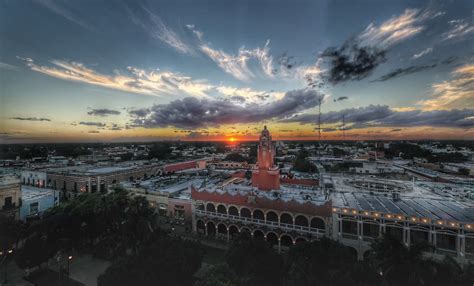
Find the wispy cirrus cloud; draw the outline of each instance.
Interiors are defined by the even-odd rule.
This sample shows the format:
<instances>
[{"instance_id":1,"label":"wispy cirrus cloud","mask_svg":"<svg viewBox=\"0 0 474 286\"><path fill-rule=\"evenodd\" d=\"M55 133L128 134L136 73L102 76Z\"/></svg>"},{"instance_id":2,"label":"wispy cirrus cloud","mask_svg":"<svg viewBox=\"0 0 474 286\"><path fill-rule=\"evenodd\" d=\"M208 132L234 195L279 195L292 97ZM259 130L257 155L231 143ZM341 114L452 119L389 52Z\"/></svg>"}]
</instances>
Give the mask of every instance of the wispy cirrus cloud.
<instances>
[{"instance_id":1,"label":"wispy cirrus cloud","mask_svg":"<svg viewBox=\"0 0 474 286\"><path fill-rule=\"evenodd\" d=\"M421 32L425 29L423 22L428 19L441 14L435 13L429 10L407 9L400 15L394 16L378 26L372 22L358 37L363 45L380 47L381 48L387 48L411 37Z\"/></svg>"},{"instance_id":2,"label":"wispy cirrus cloud","mask_svg":"<svg viewBox=\"0 0 474 286\"><path fill-rule=\"evenodd\" d=\"M259 64L261 70L266 77L274 77L273 58L269 53L269 46L270 42L268 39L263 48L258 47L253 49L240 48L237 54L230 54L223 51L212 48L210 45L203 43L200 46L201 51L216 63L222 70L236 78L243 81L247 81L257 76L249 67L249 61L256 60Z\"/></svg>"},{"instance_id":3,"label":"wispy cirrus cloud","mask_svg":"<svg viewBox=\"0 0 474 286\"><path fill-rule=\"evenodd\" d=\"M32 58L17 57L25 62L27 67L34 71L56 78L99 86L117 90L139 94L157 96L167 96L171 95L176 97L189 96L204 98L230 98L236 96L244 98L247 103L252 102L262 102L280 98L284 94L280 92L268 92L255 90L245 87L238 88L224 85L214 85L204 80L196 79L175 72L155 70L146 70L134 67L128 67L126 72L116 72L112 75L103 74L85 66L84 64L76 62L60 60L52 60L49 65L38 65Z\"/></svg>"},{"instance_id":4,"label":"wispy cirrus cloud","mask_svg":"<svg viewBox=\"0 0 474 286\"><path fill-rule=\"evenodd\" d=\"M423 57L423 56L428 54L432 52L433 50L434 49L430 47L428 48L427 48L418 53L414 54L412 57L412 59L417 59Z\"/></svg>"},{"instance_id":5,"label":"wispy cirrus cloud","mask_svg":"<svg viewBox=\"0 0 474 286\"><path fill-rule=\"evenodd\" d=\"M158 14L145 7L140 7L139 11L134 12L130 9L127 9L128 13L131 18L133 23L140 27L151 36L151 37L161 41L174 49L180 53L185 54L193 54L194 52L193 48L173 29L167 25L165 23Z\"/></svg>"},{"instance_id":6,"label":"wispy cirrus cloud","mask_svg":"<svg viewBox=\"0 0 474 286\"><path fill-rule=\"evenodd\" d=\"M18 70L18 67L17 67L13 65L1 62L0 63L0 69L14 70Z\"/></svg>"},{"instance_id":7,"label":"wispy cirrus cloud","mask_svg":"<svg viewBox=\"0 0 474 286\"><path fill-rule=\"evenodd\" d=\"M78 15L80 13L74 12L71 8L67 6L69 2L65 1L45 0L33 0L37 3L68 20L85 28L90 30L94 30L94 28L84 20L82 16Z\"/></svg>"},{"instance_id":8,"label":"wispy cirrus cloud","mask_svg":"<svg viewBox=\"0 0 474 286\"><path fill-rule=\"evenodd\" d=\"M197 38L200 51L210 58L213 61L225 72L240 80L245 81L255 78L258 72L269 78L274 77L275 72L273 58L270 54L270 40L267 40L263 47L257 47L253 49L242 47L238 50L237 54L228 53L220 49L213 48L211 45L203 40L204 33L200 31L192 24L185 25ZM257 62L260 69L260 71L252 71L249 64L253 61Z\"/></svg>"},{"instance_id":9,"label":"wispy cirrus cloud","mask_svg":"<svg viewBox=\"0 0 474 286\"><path fill-rule=\"evenodd\" d=\"M59 60L52 60L50 65L39 65L29 58L25 59L26 64L31 70L61 79L85 83L123 91L141 94L158 96L181 93L196 96L207 96L206 92L212 87L202 81L195 81L188 77L176 73L170 72L153 70L151 71L128 66L126 74L105 75L97 72L87 67L82 63Z\"/></svg>"},{"instance_id":10,"label":"wispy cirrus cloud","mask_svg":"<svg viewBox=\"0 0 474 286\"><path fill-rule=\"evenodd\" d=\"M457 108L474 108L474 64L468 64L457 68L452 73L452 79L437 83L432 85L432 98L418 102L418 104L422 106L423 109L428 110L450 109Z\"/></svg>"},{"instance_id":11,"label":"wispy cirrus cloud","mask_svg":"<svg viewBox=\"0 0 474 286\"><path fill-rule=\"evenodd\" d=\"M446 41L449 40L459 39L471 34L474 32L474 27L471 22L464 19L461 19L457 20L452 20L448 22L451 28L449 31L445 32L442 36L442 40Z\"/></svg>"}]
</instances>

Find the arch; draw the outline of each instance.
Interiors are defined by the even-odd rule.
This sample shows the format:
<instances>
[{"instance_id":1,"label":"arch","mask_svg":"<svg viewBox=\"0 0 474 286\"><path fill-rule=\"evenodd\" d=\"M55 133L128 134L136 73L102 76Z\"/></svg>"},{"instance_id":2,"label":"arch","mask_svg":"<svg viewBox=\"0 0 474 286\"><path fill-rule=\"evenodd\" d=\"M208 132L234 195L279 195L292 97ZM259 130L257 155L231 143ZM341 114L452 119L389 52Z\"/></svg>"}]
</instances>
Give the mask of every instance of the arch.
<instances>
[{"instance_id":1,"label":"arch","mask_svg":"<svg viewBox=\"0 0 474 286\"><path fill-rule=\"evenodd\" d=\"M358 252L356 248L349 246L347 246L348 252L349 254L350 252L351 259L352 257L354 261L358 260Z\"/></svg>"},{"instance_id":2,"label":"arch","mask_svg":"<svg viewBox=\"0 0 474 286\"><path fill-rule=\"evenodd\" d=\"M197 210L204 211L205 209L204 203L199 201L195 203L195 209Z\"/></svg>"},{"instance_id":3,"label":"arch","mask_svg":"<svg viewBox=\"0 0 474 286\"><path fill-rule=\"evenodd\" d=\"M227 232L227 226L225 224L221 223L220 222L217 226L217 230L218 234L225 234L226 236Z\"/></svg>"},{"instance_id":4,"label":"arch","mask_svg":"<svg viewBox=\"0 0 474 286\"><path fill-rule=\"evenodd\" d=\"M242 208L240 211L241 218L242 217L252 218L251 217L251 213L249 209L247 208Z\"/></svg>"},{"instance_id":5,"label":"arch","mask_svg":"<svg viewBox=\"0 0 474 286\"><path fill-rule=\"evenodd\" d=\"M262 231L257 229L258 230L254 230L253 234L253 238L255 239L264 240L264 236L265 237L263 232Z\"/></svg>"},{"instance_id":6,"label":"arch","mask_svg":"<svg viewBox=\"0 0 474 286\"><path fill-rule=\"evenodd\" d=\"M249 228L245 227L242 227L240 231L240 232L244 232L251 233Z\"/></svg>"},{"instance_id":7,"label":"arch","mask_svg":"<svg viewBox=\"0 0 474 286\"><path fill-rule=\"evenodd\" d=\"M239 231L237 227L238 226L232 225L230 225L229 228L229 233L231 237L234 237L238 235Z\"/></svg>"},{"instance_id":8,"label":"arch","mask_svg":"<svg viewBox=\"0 0 474 286\"><path fill-rule=\"evenodd\" d=\"M284 246L289 247L293 245L293 239L288 235L282 235L280 239L281 241L281 245Z\"/></svg>"},{"instance_id":9,"label":"arch","mask_svg":"<svg viewBox=\"0 0 474 286\"><path fill-rule=\"evenodd\" d=\"M311 225L310 223L311 228L324 229L325 229L325 224L324 220L318 217L315 217L311 219Z\"/></svg>"},{"instance_id":10,"label":"arch","mask_svg":"<svg viewBox=\"0 0 474 286\"><path fill-rule=\"evenodd\" d=\"M267 221L278 222L278 215L273 211L268 211L266 214L266 219Z\"/></svg>"},{"instance_id":11,"label":"arch","mask_svg":"<svg viewBox=\"0 0 474 286\"><path fill-rule=\"evenodd\" d=\"M299 237L297 238L296 238L295 242L296 244L301 243L307 242L309 241L305 238L303 237Z\"/></svg>"},{"instance_id":12,"label":"arch","mask_svg":"<svg viewBox=\"0 0 474 286\"><path fill-rule=\"evenodd\" d=\"M217 213L223 214L227 214L227 210L225 206L223 205L218 205L217 208Z\"/></svg>"},{"instance_id":13,"label":"arch","mask_svg":"<svg viewBox=\"0 0 474 286\"><path fill-rule=\"evenodd\" d=\"M209 212L216 212L216 208L215 208L214 204L210 203L207 203L206 206L206 211Z\"/></svg>"},{"instance_id":14,"label":"arch","mask_svg":"<svg viewBox=\"0 0 474 286\"><path fill-rule=\"evenodd\" d=\"M309 222L307 218L306 217L302 215L298 215L297 217L296 215L295 221L295 225L307 227L309 226Z\"/></svg>"},{"instance_id":15,"label":"arch","mask_svg":"<svg viewBox=\"0 0 474 286\"><path fill-rule=\"evenodd\" d=\"M216 233L216 225L212 222L207 222L206 229L207 227L207 235L211 237L215 237Z\"/></svg>"},{"instance_id":16,"label":"arch","mask_svg":"<svg viewBox=\"0 0 474 286\"><path fill-rule=\"evenodd\" d=\"M284 214L281 214L280 219L280 223L289 224L293 224L293 218L290 214L286 213L282 213Z\"/></svg>"},{"instance_id":17,"label":"arch","mask_svg":"<svg viewBox=\"0 0 474 286\"><path fill-rule=\"evenodd\" d=\"M262 211L258 209L256 209L255 211L254 209L253 216L254 219L262 220L266 219L264 217L264 215L263 211Z\"/></svg>"},{"instance_id":18,"label":"arch","mask_svg":"<svg viewBox=\"0 0 474 286\"><path fill-rule=\"evenodd\" d=\"M231 205L228 209L228 214L234 216L239 216L239 212L237 208L238 207L232 206Z\"/></svg>"},{"instance_id":19,"label":"arch","mask_svg":"<svg viewBox=\"0 0 474 286\"><path fill-rule=\"evenodd\" d=\"M205 225L203 221L201 220L197 220L196 223L196 228L199 234L200 233L205 233L206 226Z\"/></svg>"},{"instance_id":20,"label":"arch","mask_svg":"<svg viewBox=\"0 0 474 286\"><path fill-rule=\"evenodd\" d=\"M370 259L369 258L369 257L371 254L371 250L368 250L364 252L363 255L364 260Z\"/></svg>"},{"instance_id":21,"label":"arch","mask_svg":"<svg viewBox=\"0 0 474 286\"><path fill-rule=\"evenodd\" d=\"M268 232L266 236L266 240L269 244L273 245L277 245L278 243L278 237L275 233L271 232Z\"/></svg>"}]
</instances>

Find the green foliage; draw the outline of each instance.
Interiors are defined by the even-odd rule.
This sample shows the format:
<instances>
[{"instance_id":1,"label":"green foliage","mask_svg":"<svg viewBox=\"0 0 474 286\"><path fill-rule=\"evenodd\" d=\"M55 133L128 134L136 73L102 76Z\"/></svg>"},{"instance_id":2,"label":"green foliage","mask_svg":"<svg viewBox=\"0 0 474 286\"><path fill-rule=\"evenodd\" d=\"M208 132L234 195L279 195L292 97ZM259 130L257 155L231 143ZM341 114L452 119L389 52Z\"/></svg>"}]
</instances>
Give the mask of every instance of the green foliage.
<instances>
[{"instance_id":1,"label":"green foliage","mask_svg":"<svg viewBox=\"0 0 474 286\"><path fill-rule=\"evenodd\" d=\"M98 255L110 258L122 255L129 249L136 251L139 244L148 238L155 227L155 215L153 209L149 207L148 203L145 198L140 196L132 197L124 190L118 189L109 194L91 193L82 194L70 201L54 208L45 213L44 219L38 222L33 229L47 235L48 239L53 240L64 238L71 240L76 247L91 246L96 250Z\"/></svg>"},{"instance_id":2,"label":"green foliage","mask_svg":"<svg viewBox=\"0 0 474 286\"><path fill-rule=\"evenodd\" d=\"M194 286L239 286L239 279L237 275L232 271L226 263L222 263L214 266L208 271L204 275L204 279L195 283Z\"/></svg>"},{"instance_id":3,"label":"green foliage","mask_svg":"<svg viewBox=\"0 0 474 286\"><path fill-rule=\"evenodd\" d=\"M241 162L248 162L249 160L248 158L237 153L231 153L226 156L224 160L226 161Z\"/></svg>"},{"instance_id":4,"label":"green foliage","mask_svg":"<svg viewBox=\"0 0 474 286\"><path fill-rule=\"evenodd\" d=\"M374 269L383 274L383 280L390 285L455 285L472 285L474 282L474 267L470 265L464 269L458 265L456 261L450 257L446 257L442 262L424 258L422 254L432 248L426 243L417 244L407 247L398 240L392 237L386 235L372 244L372 250L369 256L369 260L372 264Z\"/></svg>"},{"instance_id":5,"label":"green foliage","mask_svg":"<svg viewBox=\"0 0 474 286\"><path fill-rule=\"evenodd\" d=\"M293 166L293 170L301 172L310 172L312 173L317 171L317 170L316 166L309 161L308 162L307 158L309 154L305 149L301 149L298 153Z\"/></svg>"},{"instance_id":6,"label":"green foliage","mask_svg":"<svg viewBox=\"0 0 474 286\"><path fill-rule=\"evenodd\" d=\"M398 157L400 156L404 159L412 159L415 157L420 157L424 158L430 156L431 152L423 149L417 145L408 143L404 143L400 142L399 143L395 143L390 145L390 148L385 151L385 156L388 158Z\"/></svg>"},{"instance_id":7,"label":"green foliage","mask_svg":"<svg viewBox=\"0 0 474 286\"><path fill-rule=\"evenodd\" d=\"M346 247L332 240L323 237L321 240L308 243L304 243L298 244L291 248L288 254L286 263L287 285L329 285L333 283L338 283L339 280L343 278L348 270L353 268L356 264L356 258L347 246ZM354 267L353 273L357 273L359 269ZM368 275L371 273L365 273Z\"/></svg>"},{"instance_id":8,"label":"green foliage","mask_svg":"<svg viewBox=\"0 0 474 286\"><path fill-rule=\"evenodd\" d=\"M252 239L248 233L244 232L235 238L226 255L226 261L229 266L238 276L240 281L239 285L281 285L282 283L283 258L271 248L271 246L267 244L262 240L256 239Z\"/></svg>"},{"instance_id":9,"label":"green foliage","mask_svg":"<svg viewBox=\"0 0 474 286\"><path fill-rule=\"evenodd\" d=\"M166 142L160 142L152 145L149 151L148 155L149 159L151 159L155 158L159 160L163 160L171 158L171 151L172 151L170 143Z\"/></svg>"},{"instance_id":10,"label":"green foliage","mask_svg":"<svg viewBox=\"0 0 474 286\"><path fill-rule=\"evenodd\" d=\"M46 262L57 252L58 248L56 245L49 241L43 236L38 235L40 234L36 234L28 238L27 238L22 248L18 252L15 256L15 260L18 266L23 269L30 268L38 266Z\"/></svg>"},{"instance_id":11,"label":"green foliage","mask_svg":"<svg viewBox=\"0 0 474 286\"><path fill-rule=\"evenodd\" d=\"M141 285L192 285L193 275L201 266L203 253L202 249L198 243L170 237L162 234L157 234L145 245L140 248L137 254L118 261L110 266L98 279L98 285L102 286Z\"/></svg>"}]
</instances>

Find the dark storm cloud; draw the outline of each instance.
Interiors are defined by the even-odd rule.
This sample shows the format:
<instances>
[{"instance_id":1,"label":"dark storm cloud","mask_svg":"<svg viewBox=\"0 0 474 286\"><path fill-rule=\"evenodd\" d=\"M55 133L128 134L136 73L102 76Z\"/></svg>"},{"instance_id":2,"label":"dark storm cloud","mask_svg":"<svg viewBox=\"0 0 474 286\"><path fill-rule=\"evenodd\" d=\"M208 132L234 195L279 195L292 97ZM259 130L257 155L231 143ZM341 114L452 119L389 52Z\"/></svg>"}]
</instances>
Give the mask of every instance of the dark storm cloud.
<instances>
[{"instance_id":1,"label":"dark storm cloud","mask_svg":"<svg viewBox=\"0 0 474 286\"><path fill-rule=\"evenodd\" d=\"M80 125L91 126L101 127L105 127L106 125L105 123L97 122L81 122L77 123Z\"/></svg>"},{"instance_id":2,"label":"dark storm cloud","mask_svg":"<svg viewBox=\"0 0 474 286\"><path fill-rule=\"evenodd\" d=\"M415 73L423 71L434 68L438 65L436 64L432 64L428 65L412 66L405 68L399 68L395 70L384 75L378 79L373 81L375 82L380 81L384 81L392 79L398 77Z\"/></svg>"},{"instance_id":3,"label":"dark storm cloud","mask_svg":"<svg viewBox=\"0 0 474 286\"><path fill-rule=\"evenodd\" d=\"M322 114L321 119L322 123L327 124L342 122L343 114L346 124L352 124L349 128L382 127L388 126L395 127L404 127L427 126L441 127L468 128L474 127L474 109L450 110L442 110L424 111L420 110L406 111L396 111L391 109L387 106L375 105L370 105L365 107L347 109L339 111L335 111ZM309 124L318 122L318 114L305 114L279 121L284 122L297 122L303 124Z\"/></svg>"},{"instance_id":4,"label":"dark storm cloud","mask_svg":"<svg viewBox=\"0 0 474 286\"><path fill-rule=\"evenodd\" d=\"M338 97L337 99L334 99L334 103L335 102L346 100L349 98L346 96L340 96L342 97Z\"/></svg>"},{"instance_id":5,"label":"dark storm cloud","mask_svg":"<svg viewBox=\"0 0 474 286\"><path fill-rule=\"evenodd\" d=\"M347 81L361 80L369 76L375 68L386 60L385 56L386 51L380 48L368 46L362 46L355 40L351 39L346 41L341 47L329 47L321 54L320 58L328 62L328 71L323 75L323 79L334 85Z\"/></svg>"},{"instance_id":6,"label":"dark storm cloud","mask_svg":"<svg viewBox=\"0 0 474 286\"><path fill-rule=\"evenodd\" d=\"M103 108L105 109L93 109L87 113L88 115L99 116L104 117L110 115L117 115L121 114L121 112L116 110L109 109Z\"/></svg>"},{"instance_id":7,"label":"dark storm cloud","mask_svg":"<svg viewBox=\"0 0 474 286\"><path fill-rule=\"evenodd\" d=\"M176 100L166 104L155 105L150 108L140 109L130 111L133 123L145 127L161 127L172 126L180 128L196 128L208 126L218 126L222 124L247 123L277 118L281 119L289 116L306 109L316 106L324 97L323 95L314 90L305 89L289 91L285 94L283 98L267 104L255 104L243 106L239 105L227 100L220 100L200 99L189 97L180 100Z\"/></svg>"},{"instance_id":8,"label":"dark storm cloud","mask_svg":"<svg viewBox=\"0 0 474 286\"><path fill-rule=\"evenodd\" d=\"M13 120L28 121L51 121L50 119L46 118L29 117L12 117L9 119Z\"/></svg>"},{"instance_id":9,"label":"dark storm cloud","mask_svg":"<svg viewBox=\"0 0 474 286\"><path fill-rule=\"evenodd\" d=\"M389 130L392 132L399 132L403 130L403 129L398 128L396 129Z\"/></svg>"}]
</instances>

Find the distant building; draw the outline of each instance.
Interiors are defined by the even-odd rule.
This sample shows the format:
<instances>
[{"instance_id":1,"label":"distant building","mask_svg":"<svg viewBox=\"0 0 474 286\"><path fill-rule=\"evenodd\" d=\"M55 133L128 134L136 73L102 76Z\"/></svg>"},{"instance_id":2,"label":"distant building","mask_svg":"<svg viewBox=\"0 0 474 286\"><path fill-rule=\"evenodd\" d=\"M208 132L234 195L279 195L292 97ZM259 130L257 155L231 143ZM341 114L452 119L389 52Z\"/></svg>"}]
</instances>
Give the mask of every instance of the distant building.
<instances>
[{"instance_id":1,"label":"distant building","mask_svg":"<svg viewBox=\"0 0 474 286\"><path fill-rule=\"evenodd\" d=\"M56 206L59 202L59 191L55 190L34 187L28 186L22 186L22 205L20 211L20 219L23 220L36 219L41 218L44 212L50 208Z\"/></svg>"},{"instance_id":2,"label":"distant building","mask_svg":"<svg viewBox=\"0 0 474 286\"><path fill-rule=\"evenodd\" d=\"M11 217L15 219L19 219L19 212L21 204L21 193L20 182L15 176L7 175L0 177L0 215L5 216Z\"/></svg>"}]
</instances>

